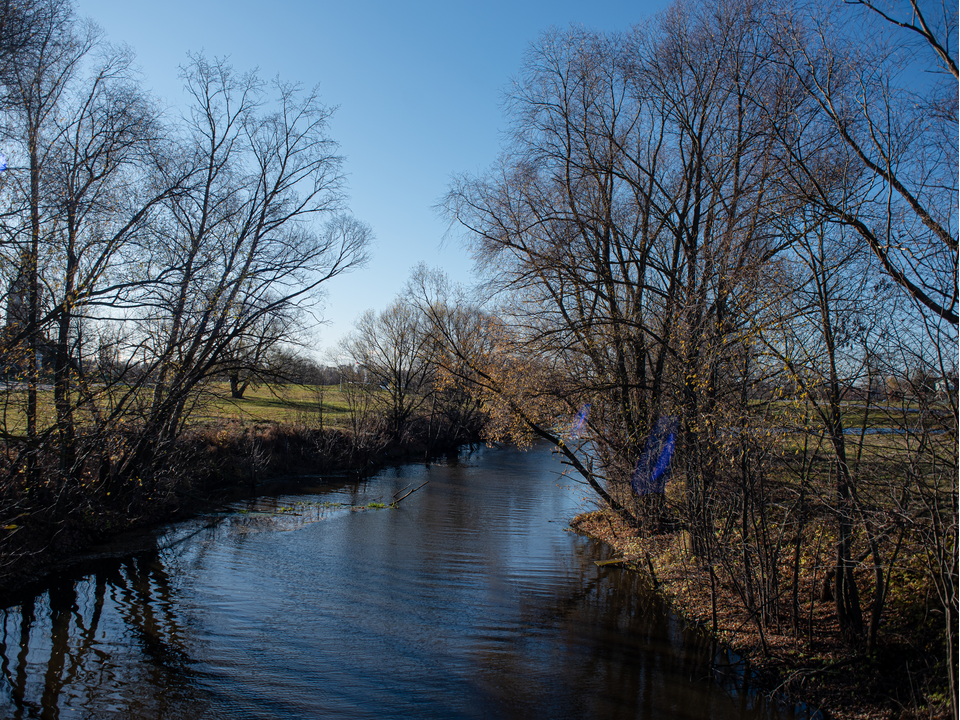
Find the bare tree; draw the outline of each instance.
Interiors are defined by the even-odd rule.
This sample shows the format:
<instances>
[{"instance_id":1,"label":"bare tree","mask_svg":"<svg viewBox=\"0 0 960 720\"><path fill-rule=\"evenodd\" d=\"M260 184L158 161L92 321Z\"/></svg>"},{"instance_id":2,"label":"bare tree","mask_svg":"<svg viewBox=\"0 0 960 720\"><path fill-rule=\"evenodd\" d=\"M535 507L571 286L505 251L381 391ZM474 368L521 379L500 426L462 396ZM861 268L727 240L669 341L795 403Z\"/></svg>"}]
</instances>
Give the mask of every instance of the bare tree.
<instances>
[{"instance_id":1,"label":"bare tree","mask_svg":"<svg viewBox=\"0 0 960 720\"><path fill-rule=\"evenodd\" d=\"M453 285L442 270L429 269L424 263L415 268L405 289L404 296L416 309L423 321L427 338L427 355L433 365L431 404L431 423L436 425L437 436L443 432L447 444L456 445L475 441L483 428L491 426L482 402L472 390L478 385L478 375L472 368L473 362L482 354L480 350L488 320L478 303L468 297L462 287ZM443 417L436 423L438 413Z\"/></svg>"},{"instance_id":2,"label":"bare tree","mask_svg":"<svg viewBox=\"0 0 960 720\"><path fill-rule=\"evenodd\" d=\"M49 260L43 274L43 287L52 307L42 321L52 323L54 389L62 473L75 474L74 380L79 381L80 402L88 407L94 402L90 386L83 382L81 352L83 323L106 313L128 300L137 285L123 267L137 254L139 237L158 214L160 203L181 190L182 177L163 175L159 170L165 162L159 144L162 131L155 112L139 90L130 72L130 55L103 48L104 55L90 76L77 84L70 107L61 109L56 121L57 133L42 191L50 204L44 243Z\"/></svg>"},{"instance_id":3,"label":"bare tree","mask_svg":"<svg viewBox=\"0 0 960 720\"><path fill-rule=\"evenodd\" d=\"M760 93L779 103L782 74L772 62L760 5L746 3L710 11L678 4L658 24L627 37L596 35L576 30L545 35L531 51L509 106L516 130L499 166L482 178L463 178L448 195L447 208L469 230L477 251L493 274L493 287L509 299L510 325L516 329L517 349L557 370L549 389L570 416L589 401L594 458L581 457L556 434L550 434L558 448L621 504L633 500L630 478L659 417L680 418L687 470L686 515L701 526L694 536L706 537L713 467L719 457L715 435L721 426L707 421L724 392L722 368L736 348L744 318L749 316L758 269L778 248L768 223L773 207L771 139L764 131L768 120L751 99Z\"/></svg>"},{"instance_id":4,"label":"bare tree","mask_svg":"<svg viewBox=\"0 0 960 720\"><path fill-rule=\"evenodd\" d=\"M808 238L843 237L819 263L820 270L845 257L862 269L839 288L821 274L817 339L797 347L823 347L832 362L819 370L818 409L836 458L841 524L859 523L866 538L874 582L868 644L873 647L899 541L918 542L928 555L930 580L940 596L946 615L949 698L956 698L954 639L957 610L956 442L941 442L957 433L957 399L948 379L955 375L958 313L958 157L958 80L956 50L957 9L945 3L908 2L879 3L865 1L784 15L775 30L783 66L792 77L800 100L792 113L770 123L780 142L786 203L814 221ZM837 370L842 340L870 317L866 299L887 294L886 284L899 292L879 306L886 312L870 347L861 347L860 368L867 369L867 400L880 373L898 396L872 411L905 439L894 450L883 447L865 450L863 433L853 451L842 420L849 410L841 408L842 374L859 371L856 363ZM839 620L850 630L856 630L859 609L843 594L856 589L851 567L856 561L842 548L849 536L841 527L835 589ZM860 465L862 456L871 456L898 479L880 498L882 488L872 487L873 498L864 498L864 485L870 478L869 464ZM938 400L910 378L941 377L945 391ZM850 309L840 295L860 287L859 308ZM874 264L857 255L865 251L875 258Z\"/></svg>"},{"instance_id":5,"label":"bare tree","mask_svg":"<svg viewBox=\"0 0 960 720\"><path fill-rule=\"evenodd\" d=\"M770 313L759 319L758 335L764 339L766 351L784 365L788 379L785 385L795 389L817 417L807 431L827 441L832 452L835 498L825 497L820 502L834 510L837 526L836 560L832 574L834 597L840 629L853 642L865 632L859 592L854 572L858 564L853 548L857 528L866 535L874 561L875 581L872 616L867 635L870 648L876 644L881 612L886 597L884 568L893 564L881 561L881 543L869 505L863 496L863 433L858 444L851 435L849 401L869 377L871 359L875 359L883 329L881 318L890 307L888 290L872 282L873 268L866 244L857 234L826 222L816 210L808 214L801 213L782 218L784 236L791 238L790 249L781 259L779 283L771 288ZM862 428L870 421L870 398L868 388L862 409Z\"/></svg>"},{"instance_id":6,"label":"bare tree","mask_svg":"<svg viewBox=\"0 0 960 720\"><path fill-rule=\"evenodd\" d=\"M118 469L122 476L150 462L179 434L194 394L206 380L220 372L232 346L251 336L269 319L295 313L315 300L325 281L363 262L370 229L358 222L337 217L321 226L317 223L341 208L341 159L325 130L331 111L320 103L316 93L278 82L274 83L275 97L267 106L264 85L254 74L237 76L228 65L195 56L182 72L194 101L183 151L193 181L185 191L167 198L165 216L152 227L154 240L146 263L141 263L141 291L134 301L140 317L129 353L140 360L151 383L149 404L143 422L143 430Z\"/></svg>"},{"instance_id":7,"label":"bare tree","mask_svg":"<svg viewBox=\"0 0 960 720\"><path fill-rule=\"evenodd\" d=\"M414 306L398 298L382 312L368 311L357 320L355 331L343 341L342 347L347 356L365 373L365 380L372 390L372 404L381 408L386 418L393 441L399 443L412 416L426 402L432 391L433 364L429 352L430 345L423 319Z\"/></svg>"},{"instance_id":8,"label":"bare tree","mask_svg":"<svg viewBox=\"0 0 960 720\"><path fill-rule=\"evenodd\" d=\"M4 1L0 6L0 82L9 93L4 95L5 110L12 108L5 103L18 103L16 89L19 66L42 45L48 41L47 34L51 23L62 22L70 13L69 5L61 2L52 2L48 0L26 0L19 2Z\"/></svg>"},{"instance_id":9,"label":"bare tree","mask_svg":"<svg viewBox=\"0 0 960 720\"><path fill-rule=\"evenodd\" d=\"M16 330L9 333L8 342L13 347L22 346L24 374L27 383L26 426L28 442L35 451L38 440L38 412L37 397L41 336L41 299L40 274L42 227L48 216L49 198L43 193L45 176L60 133L56 115L63 107L71 84L79 74L80 64L97 41L97 31L89 26L79 26L74 22L69 4L61 0L49 0L39 6L42 22L30 31L31 37L7 68L5 81L14 134L22 148L23 172L14 173L18 198L22 199L10 224L18 278L16 284L20 311ZM35 461L33 453L27 453L31 467Z\"/></svg>"},{"instance_id":10,"label":"bare tree","mask_svg":"<svg viewBox=\"0 0 960 720\"><path fill-rule=\"evenodd\" d=\"M957 162L958 96L956 49L948 41L957 33L957 9L942 2L940 11L925 12L915 0L909 0L905 20L899 9L884 10L870 2L851 3L869 8L873 13L859 13L851 24L851 12L840 8L826 9L819 17L793 16L778 35L785 63L804 95L804 105L781 135L805 200L817 204L833 221L850 226L866 240L885 272L925 312L958 326ZM859 28L859 33L836 31L842 26ZM841 172L844 191L834 192Z\"/></svg>"}]
</instances>

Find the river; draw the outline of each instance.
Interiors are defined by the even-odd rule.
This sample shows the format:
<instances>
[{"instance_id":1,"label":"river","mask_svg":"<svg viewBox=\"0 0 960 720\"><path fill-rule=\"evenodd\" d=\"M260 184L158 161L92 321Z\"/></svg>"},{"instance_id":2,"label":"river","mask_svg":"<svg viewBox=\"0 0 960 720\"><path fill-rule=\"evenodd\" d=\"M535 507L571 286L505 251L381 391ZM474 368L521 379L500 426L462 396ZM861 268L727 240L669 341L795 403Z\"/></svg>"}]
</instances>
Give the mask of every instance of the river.
<instances>
[{"instance_id":1,"label":"river","mask_svg":"<svg viewBox=\"0 0 960 720\"><path fill-rule=\"evenodd\" d=\"M0 716L14 718L592 718L750 718L791 719L800 715L744 687L742 681L718 682L715 664L725 659L712 643L669 613L635 573L594 564L610 555L604 546L570 532L566 522L585 507L585 492L545 448L523 452L482 448L453 463L394 467L363 481L337 484L302 478L295 485L217 513L142 536L140 548L121 556L109 548L0 612ZM429 482L394 509L356 508L390 500L405 487L414 487Z\"/></svg>"}]
</instances>

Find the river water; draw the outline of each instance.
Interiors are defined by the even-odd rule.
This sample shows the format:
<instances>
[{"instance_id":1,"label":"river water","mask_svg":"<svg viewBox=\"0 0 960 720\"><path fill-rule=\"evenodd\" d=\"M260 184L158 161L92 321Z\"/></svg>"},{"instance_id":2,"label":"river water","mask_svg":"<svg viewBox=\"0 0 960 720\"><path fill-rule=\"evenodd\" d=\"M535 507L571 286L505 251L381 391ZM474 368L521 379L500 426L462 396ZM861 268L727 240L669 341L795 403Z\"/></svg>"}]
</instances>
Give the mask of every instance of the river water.
<instances>
[{"instance_id":1,"label":"river water","mask_svg":"<svg viewBox=\"0 0 960 720\"><path fill-rule=\"evenodd\" d=\"M569 532L566 522L585 507L583 488L561 474L561 463L544 448L524 452L483 448L453 463L394 467L368 480L338 485L301 479L296 488L235 506L236 510L181 523L144 538L138 551L120 557L109 549L0 613L0 716L14 718L663 718L799 718L738 681L718 682L715 664L724 660L711 643L670 614L635 573L594 563L611 556L605 546ZM394 509L356 508L377 501L389 503L396 492L430 481Z\"/></svg>"}]
</instances>

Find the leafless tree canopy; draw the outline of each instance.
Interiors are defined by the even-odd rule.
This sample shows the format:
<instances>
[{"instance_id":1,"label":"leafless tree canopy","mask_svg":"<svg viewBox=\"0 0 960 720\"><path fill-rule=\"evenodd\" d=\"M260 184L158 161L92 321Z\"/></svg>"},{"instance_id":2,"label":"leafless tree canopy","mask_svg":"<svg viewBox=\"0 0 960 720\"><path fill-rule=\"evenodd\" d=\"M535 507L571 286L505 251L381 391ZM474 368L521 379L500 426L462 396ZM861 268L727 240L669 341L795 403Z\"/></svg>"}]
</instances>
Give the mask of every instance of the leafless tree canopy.
<instances>
[{"instance_id":1,"label":"leafless tree canopy","mask_svg":"<svg viewBox=\"0 0 960 720\"><path fill-rule=\"evenodd\" d=\"M447 334L443 347L461 364L460 377L494 411L493 437L536 435L552 442L605 504L649 533L682 527L716 594L718 578L735 590L762 638L790 615L796 633L804 634L800 602L801 558L813 552L814 528L830 527L832 557L817 567L847 642L875 648L890 582L907 541L926 552L929 581L946 608L949 668L957 613L957 246L958 200L956 8L915 3L796 5L742 0L716 3L680 2L626 33L594 33L580 28L547 31L530 49L504 106L512 128L500 158L487 172L454 180L442 207L463 229L497 303L485 345ZM638 474L653 431L666 418L676 423L676 452L666 493L638 491ZM585 430L569 431L574 417L586 418ZM798 549L791 559L784 550L786 536Z\"/></svg>"},{"instance_id":2,"label":"leafless tree canopy","mask_svg":"<svg viewBox=\"0 0 960 720\"><path fill-rule=\"evenodd\" d=\"M161 116L139 84L129 52L108 46L97 27L76 19L67 1L36 0L0 6L0 74L7 166L0 176L3 197L0 254L6 312L1 344L9 408L25 399L25 408L8 414L3 433L11 453L9 472L33 478L57 456L55 477L63 478L105 492L166 467L172 446L211 378L264 371L270 354L295 339L328 280L364 262L371 229L344 213L343 160L327 131L331 111L312 89L237 72L225 62L192 55L180 71L191 101L180 119ZM55 422L48 426L38 400L42 386L53 385Z\"/></svg>"}]
</instances>

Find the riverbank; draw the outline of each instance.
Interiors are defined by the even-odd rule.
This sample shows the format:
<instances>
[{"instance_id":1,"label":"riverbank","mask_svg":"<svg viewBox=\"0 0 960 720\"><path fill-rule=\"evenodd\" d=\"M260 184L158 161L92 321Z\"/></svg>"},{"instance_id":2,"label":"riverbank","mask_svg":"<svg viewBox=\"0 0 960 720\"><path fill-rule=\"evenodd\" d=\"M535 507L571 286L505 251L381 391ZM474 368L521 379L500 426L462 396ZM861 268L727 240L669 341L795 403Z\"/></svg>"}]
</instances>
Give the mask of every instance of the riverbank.
<instances>
[{"instance_id":1,"label":"riverbank","mask_svg":"<svg viewBox=\"0 0 960 720\"><path fill-rule=\"evenodd\" d=\"M64 567L87 548L124 534L184 519L243 495L258 492L275 479L302 474L318 477L368 476L388 464L423 459L431 455L456 451L456 447L427 443L415 434L399 445L382 438L366 437L359 443L347 429L318 428L296 423L239 423L229 422L192 429L180 440L166 472L124 487L107 490L93 482L58 483L48 477L37 487L5 488L5 520L0 526L0 599L8 597Z\"/></svg>"},{"instance_id":2,"label":"riverbank","mask_svg":"<svg viewBox=\"0 0 960 720\"><path fill-rule=\"evenodd\" d=\"M825 717L840 720L889 720L893 718L949 718L948 711L937 702L935 660L929 656L937 639L927 637L924 628L914 620L914 609L894 603L884 618L884 630L878 647L870 657L842 642L832 601L822 600L814 587L804 587L810 626L817 630L801 642L791 633L764 629L762 637L756 622L731 595L733 591L717 574L713 576L687 551L683 532L666 533L644 538L613 512L600 510L580 515L570 523L574 531L601 540L617 550L627 567L646 574L659 592L680 616L704 629L748 661L770 693L781 693L794 702L821 709ZM711 603L711 581L718 587L716 604ZM918 702L917 694L926 695L927 703Z\"/></svg>"},{"instance_id":3,"label":"riverbank","mask_svg":"<svg viewBox=\"0 0 960 720\"><path fill-rule=\"evenodd\" d=\"M418 720L425 717L705 718L712 720L758 720L776 713L772 704L733 683L706 683L714 645L676 621L637 573L598 572L594 562L610 557L608 548L567 532L566 522L583 506L580 489L557 480L564 467L547 446L525 451L484 447L453 462L393 464L363 482L269 483L267 496L239 504L238 512L209 514L135 537L84 553L84 560L6 606L1 662L7 667L8 692L0 694L0 717L47 715L94 717L260 717L266 708L277 719L355 716ZM372 504L427 482L425 486L396 509L376 509Z\"/></svg>"}]
</instances>

